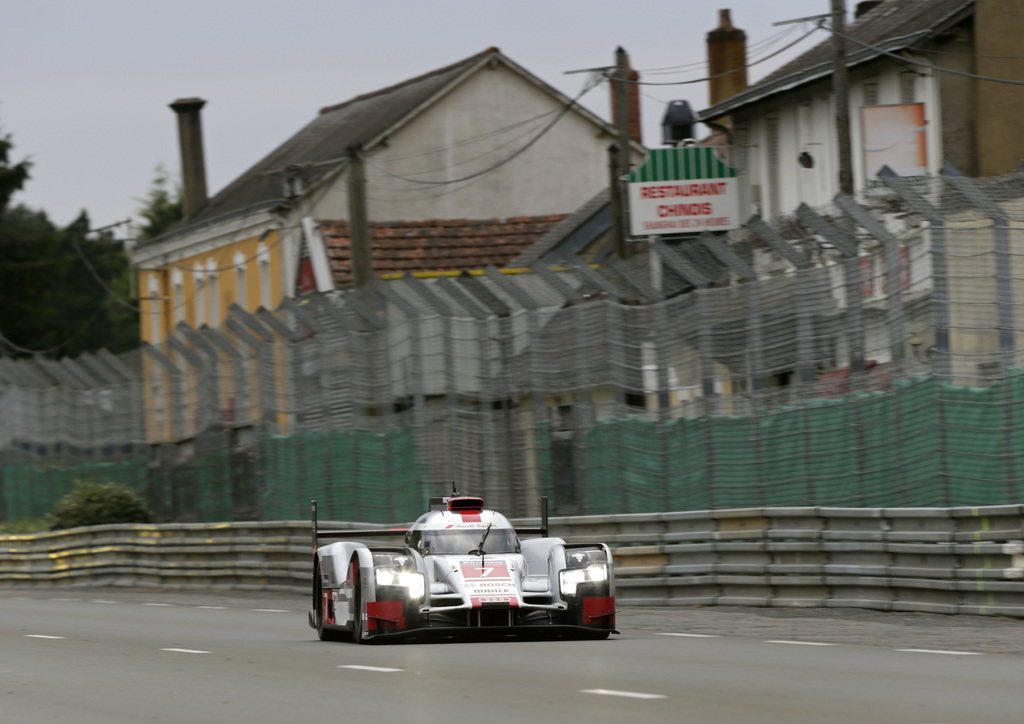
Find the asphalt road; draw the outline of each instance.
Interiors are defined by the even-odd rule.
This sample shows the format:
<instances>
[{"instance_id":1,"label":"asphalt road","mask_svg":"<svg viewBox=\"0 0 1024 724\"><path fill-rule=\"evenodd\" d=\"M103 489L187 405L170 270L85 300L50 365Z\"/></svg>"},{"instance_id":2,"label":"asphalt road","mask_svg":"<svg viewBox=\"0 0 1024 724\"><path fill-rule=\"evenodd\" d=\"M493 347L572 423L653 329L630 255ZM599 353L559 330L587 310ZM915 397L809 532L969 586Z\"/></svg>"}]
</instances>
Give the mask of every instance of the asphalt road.
<instances>
[{"instance_id":1,"label":"asphalt road","mask_svg":"<svg viewBox=\"0 0 1024 724\"><path fill-rule=\"evenodd\" d=\"M299 722L303 721L466 722L721 722L729 724L878 723L936 724L1024 722L1020 691L1024 675L1024 622L1007 619L876 613L872 611L710 608L623 608L617 621L622 634L605 641L546 641L379 645L319 642L305 621L306 598L286 595L198 594L116 589L0 590L0 723L73 722L80 724L123 722Z\"/></svg>"}]
</instances>

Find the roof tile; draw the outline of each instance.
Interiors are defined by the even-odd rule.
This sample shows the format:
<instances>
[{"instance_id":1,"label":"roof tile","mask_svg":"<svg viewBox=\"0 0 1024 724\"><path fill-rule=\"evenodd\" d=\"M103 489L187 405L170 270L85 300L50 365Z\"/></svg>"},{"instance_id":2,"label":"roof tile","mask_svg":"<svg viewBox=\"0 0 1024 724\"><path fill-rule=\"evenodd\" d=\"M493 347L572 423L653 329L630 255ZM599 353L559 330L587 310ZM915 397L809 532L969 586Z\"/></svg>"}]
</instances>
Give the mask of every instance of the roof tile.
<instances>
[{"instance_id":1,"label":"roof tile","mask_svg":"<svg viewBox=\"0 0 1024 724\"><path fill-rule=\"evenodd\" d=\"M374 273L379 274L419 271L456 271L505 266L567 216L563 213L530 217L524 216L505 219L435 219L413 222L377 222L370 225ZM352 282L351 265L350 231L348 221L323 221L321 224L335 284L344 287Z\"/></svg>"}]
</instances>

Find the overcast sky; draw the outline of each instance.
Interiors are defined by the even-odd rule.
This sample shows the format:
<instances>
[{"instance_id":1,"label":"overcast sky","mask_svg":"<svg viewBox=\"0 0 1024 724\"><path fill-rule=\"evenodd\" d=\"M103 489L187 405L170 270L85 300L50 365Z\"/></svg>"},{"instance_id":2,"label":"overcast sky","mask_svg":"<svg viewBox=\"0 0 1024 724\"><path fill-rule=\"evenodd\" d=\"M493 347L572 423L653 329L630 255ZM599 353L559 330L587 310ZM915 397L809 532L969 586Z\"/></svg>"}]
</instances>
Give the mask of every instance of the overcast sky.
<instances>
[{"instance_id":1,"label":"overcast sky","mask_svg":"<svg viewBox=\"0 0 1024 724\"><path fill-rule=\"evenodd\" d=\"M718 25L718 8L730 7L734 25L746 31L750 60L755 61L810 31L810 25L772 27L773 22L829 12L829 0L724 0L716 5L685 0L642 0L630 3L599 0L457 0L362 2L334 0L175 0L0 0L0 132L12 136L15 162L27 157L33 162L32 177L14 201L45 211L56 224L67 225L85 208L94 228L135 216L160 164L177 177L179 170L175 115L167 106L174 99L197 96L208 100L203 115L208 184L211 196L311 120L319 109L449 64L493 46L567 95L576 96L586 77L564 71L614 64L615 47L623 45L645 82L689 81L705 76L705 34ZM684 98L698 111L708 105L707 85L642 86L644 143L656 148L666 101ZM752 82L827 36L820 30L789 51L749 69ZM607 84L585 96L585 106L609 119ZM672 73L651 70L688 65Z\"/></svg>"}]
</instances>

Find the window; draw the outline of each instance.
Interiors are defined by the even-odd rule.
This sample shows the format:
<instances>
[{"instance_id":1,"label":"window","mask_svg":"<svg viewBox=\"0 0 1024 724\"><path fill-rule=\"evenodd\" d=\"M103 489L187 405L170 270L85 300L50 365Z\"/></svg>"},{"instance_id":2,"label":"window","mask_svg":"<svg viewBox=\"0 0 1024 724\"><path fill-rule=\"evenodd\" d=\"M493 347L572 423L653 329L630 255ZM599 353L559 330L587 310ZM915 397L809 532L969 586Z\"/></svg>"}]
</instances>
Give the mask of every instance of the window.
<instances>
[{"instance_id":1,"label":"window","mask_svg":"<svg viewBox=\"0 0 1024 724\"><path fill-rule=\"evenodd\" d=\"M184 320L184 305L183 276L181 270L175 269L172 274L171 317L175 326Z\"/></svg>"},{"instance_id":2,"label":"window","mask_svg":"<svg viewBox=\"0 0 1024 724\"><path fill-rule=\"evenodd\" d=\"M206 324L206 294L205 273L202 268L197 264L193 272L195 285L195 326L197 329Z\"/></svg>"},{"instance_id":3,"label":"window","mask_svg":"<svg viewBox=\"0 0 1024 724\"><path fill-rule=\"evenodd\" d=\"M207 283L209 299L209 315L208 322L209 326L214 327L218 325L220 320L219 291L219 284L217 267L214 259L208 259L207 264Z\"/></svg>"},{"instance_id":4,"label":"window","mask_svg":"<svg viewBox=\"0 0 1024 724\"><path fill-rule=\"evenodd\" d=\"M878 80L873 78L864 82L862 87L863 97L863 105L868 106L877 106L879 101Z\"/></svg>"},{"instance_id":5,"label":"window","mask_svg":"<svg viewBox=\"0 0 1024 724\"><path fill-rule=\"evenodd\" d=\"M916 86L918 74L913 71L905 71L900 73L900 103L906 105L915 103L916 95Z\"/></svg>"},{"instance_id":6,"label":"window","mask_svg":"<svg viewBox=\"0 0 1024 724\"><path fill-rule=\"evenodd\" d=\"M160 287L159 278L154 271L149 277L148 290L148 294L150 301L148 308L150 331L150 338L151 344L157 345L162 341L161 332L161 316L158 311L160 307Z\"/></svg>"},{"instance_id":7,"label":"window","mask_svg":"<svg viewBox=\"0 0 1024 724\"><path fill-rule=\"evenodd\" d=\"M236 252L234 256L233 264L235 268L236 302L242 309L248 309L247 303L246 272L245 264L247 263L243 252Z\"/></svg>"},{"instance_id":8,"label":"window","mask_svg":"<svg viewBox=\"0 0 1024 724\"><path fill-rule=\"evenodd\" d=\"M269 310L272 306L271 295L270 256L269 250L261 243L258 248L258 256L260 280L260 302L262 307Z\"/></svg>"},{"instance_id":9,"label":"window","mask_svg":"<svg viewBox=\"0 0 1024 724\"><path fill-rule=\"evenodd\" d=\"M779 190L780 178L779 119L775 114L766 118L766 146L768 177L768 213L770 218L778 217L780 206L780 199Z\"/></svg>"}]
</instances>

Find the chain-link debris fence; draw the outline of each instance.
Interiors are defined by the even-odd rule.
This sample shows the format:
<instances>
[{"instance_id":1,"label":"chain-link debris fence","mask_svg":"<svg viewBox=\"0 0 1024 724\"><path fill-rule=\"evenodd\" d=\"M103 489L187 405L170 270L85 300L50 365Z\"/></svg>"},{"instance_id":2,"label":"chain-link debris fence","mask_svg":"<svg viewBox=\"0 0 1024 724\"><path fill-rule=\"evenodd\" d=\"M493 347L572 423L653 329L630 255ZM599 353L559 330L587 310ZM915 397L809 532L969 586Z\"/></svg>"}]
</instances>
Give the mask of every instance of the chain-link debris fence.
<instances>
[{"instance_id":1,"label":"chain-link debris fence","mask_svg":"<svg viewBox=\"0 0 1024 724\"><path fill-rule=\"evenodd\" d=\"M758 506L948 506L1024 501L1024 377L1021 373L1024 284L1024 176L969 180L949 170L943 176L915 179L884 177L859 204L839 196L830 209L806 209L769 224L755 220L729 235L648 239L632 258L590 265L573 256L536 268L379 280L364 288L289 299L276 311L232 309L217 329L179 326L168 339L119 358L103 352L66 360L0 358L0 519L40 516L79 479L115 480L139 488L162 520L303 519L315 497L323 517L376 522L410 521L432 496L457 486L514 515L537 514L540 496L548 495L554 514L593 514Z\"/></svg>"}]
</instances>

